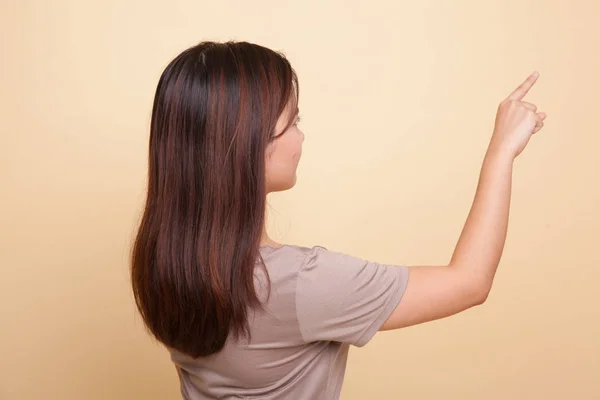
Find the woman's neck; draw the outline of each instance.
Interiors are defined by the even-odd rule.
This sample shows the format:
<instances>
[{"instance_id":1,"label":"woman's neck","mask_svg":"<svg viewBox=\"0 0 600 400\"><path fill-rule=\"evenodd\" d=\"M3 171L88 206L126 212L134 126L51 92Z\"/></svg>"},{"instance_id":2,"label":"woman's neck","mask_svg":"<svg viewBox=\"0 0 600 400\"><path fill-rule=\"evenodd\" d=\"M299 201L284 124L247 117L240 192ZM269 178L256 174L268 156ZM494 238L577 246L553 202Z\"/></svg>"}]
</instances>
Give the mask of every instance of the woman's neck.
<instances>
[{"instance_id":1,"label":"woman's neck","mask_svg":"<svg viewBox=\"0 0 600 400\"><path fill-rule=\"evenodd\" d=\"M261 246L275 247L279 247L282 245L281 244L272 240L269 236L265 226L261 238Z\"/></svg>"}]
</instances>

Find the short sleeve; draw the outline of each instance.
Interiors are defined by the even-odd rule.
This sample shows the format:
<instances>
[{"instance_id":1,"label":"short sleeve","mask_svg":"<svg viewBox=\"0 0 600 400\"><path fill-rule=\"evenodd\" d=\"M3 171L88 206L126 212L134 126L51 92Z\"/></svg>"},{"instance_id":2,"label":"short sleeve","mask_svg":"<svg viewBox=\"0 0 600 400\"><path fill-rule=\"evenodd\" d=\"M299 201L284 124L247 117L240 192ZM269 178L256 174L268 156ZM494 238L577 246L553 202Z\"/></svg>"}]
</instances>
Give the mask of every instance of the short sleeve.
<instances>
[{"instance_id":1,"label":"short sleeve","mask_svg":"<svg viewBox=\"0 0 600 400\"><path fill-rule=\"evenodd\" d=\"M406 288L408 280L408 271L407 267L385 265L367 261L341 253L330 251L321 247L311 248L298 273L296 291L296 311L301 334L304 342L323 341L335 341L354 345L360 347L368 343L398 305Z\"/></svg>"}]
</instances>

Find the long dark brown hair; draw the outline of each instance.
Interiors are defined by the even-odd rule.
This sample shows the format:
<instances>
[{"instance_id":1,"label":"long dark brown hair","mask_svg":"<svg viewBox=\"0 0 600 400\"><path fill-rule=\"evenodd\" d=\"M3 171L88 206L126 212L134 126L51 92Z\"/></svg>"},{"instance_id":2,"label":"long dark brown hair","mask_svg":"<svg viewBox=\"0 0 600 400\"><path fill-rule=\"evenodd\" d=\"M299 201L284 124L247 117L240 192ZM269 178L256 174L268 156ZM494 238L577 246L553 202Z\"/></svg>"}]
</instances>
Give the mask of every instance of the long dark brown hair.
<instances>
[{"instance_id":1,"label":"long dark brown hair","mask_svg":"<svg viewBox=\"0 0 600 400\"><path fill-rule=\"evenodd\" d=\"M262 307L254 283L255 268L263 263L259 253L266 206L265 165L265 148L274 137L276 123L289 101L298 101L298 82L294 70L282 54L258 45L245 42L203 42L182 52L166 67L159 80L154 100L150 131L147 199L132 251L131 280L136 303L146 325L155 338L167 346L194 357L207 356L222 349L229 335L249 336L248 310Z\"/></svg>"}]
</instances>

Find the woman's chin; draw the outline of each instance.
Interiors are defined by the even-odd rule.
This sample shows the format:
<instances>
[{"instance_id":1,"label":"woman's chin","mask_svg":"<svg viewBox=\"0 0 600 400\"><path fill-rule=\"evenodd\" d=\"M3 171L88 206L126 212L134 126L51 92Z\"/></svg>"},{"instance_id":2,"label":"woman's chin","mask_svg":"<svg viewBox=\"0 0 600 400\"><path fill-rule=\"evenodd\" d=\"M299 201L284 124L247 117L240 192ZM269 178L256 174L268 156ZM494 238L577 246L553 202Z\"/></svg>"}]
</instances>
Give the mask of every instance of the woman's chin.
<instances>
[{"instance_id":1,"label":"woman's chin","mask_svg":"<svg viewBox=\"0 0 600 400\"><path fill-rule=\"evenodd\" d=\"M294 175L289 181L281 182L276 183L278 184L273 185L269 188L267 192L269 193L286 191L292 189L296 184L297 180L297 176L295 173Z\"/></svg>"}]
</instances>

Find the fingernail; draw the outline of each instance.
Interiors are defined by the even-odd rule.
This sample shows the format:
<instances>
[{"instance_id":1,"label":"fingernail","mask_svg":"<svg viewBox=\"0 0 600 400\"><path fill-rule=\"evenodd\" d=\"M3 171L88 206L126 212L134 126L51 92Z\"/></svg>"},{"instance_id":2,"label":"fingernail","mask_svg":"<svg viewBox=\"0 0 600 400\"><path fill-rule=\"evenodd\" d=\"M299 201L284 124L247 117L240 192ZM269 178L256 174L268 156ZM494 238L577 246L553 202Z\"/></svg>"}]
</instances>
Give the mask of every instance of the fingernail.
<instances>
[{"instance_id":1,"label":"fingernail","mask_svg":"<svg viewBox=\"0 0 600 400\"><path fill-rule=\"evenodd\" d=\"M539 72L538 71L534 71L532 75L535 77L538 77L539 76Z\"/></svg>"}]
</instances>

